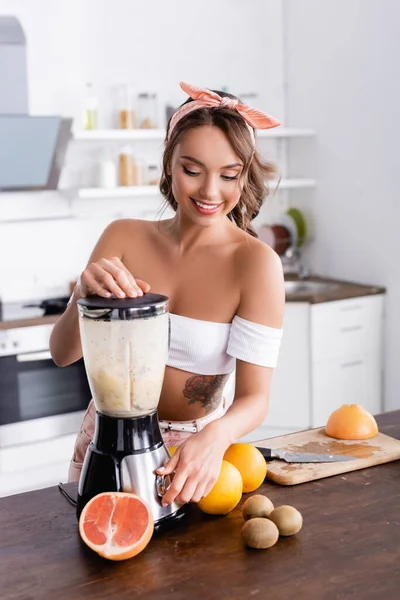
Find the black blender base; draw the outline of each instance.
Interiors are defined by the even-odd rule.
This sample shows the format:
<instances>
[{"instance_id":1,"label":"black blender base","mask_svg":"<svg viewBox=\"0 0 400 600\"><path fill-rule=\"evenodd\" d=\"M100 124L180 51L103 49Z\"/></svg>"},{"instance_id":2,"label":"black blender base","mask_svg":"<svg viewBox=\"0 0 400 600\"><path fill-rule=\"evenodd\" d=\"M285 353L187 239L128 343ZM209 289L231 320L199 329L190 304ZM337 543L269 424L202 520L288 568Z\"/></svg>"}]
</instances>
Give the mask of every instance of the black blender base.
<instances>
[{"instance_id":1,"label":"black blender base","mask_svg":"<svg viewBox=\"0 0 400 600\"><path fill-rule=\"evenodd\" d=\"M78 520L85 505L95 496L104 492L119 491L120 487L119 478L119 468L113 458L109 455L98 452L91 442L87 450L78 487L77 505L76 512Z\"/></svg>"},{"instance_id":2,"label":"black blender base","mask_svg":"<svg viewBox=\"0 0 400 600\"><path fill-rule=\"evenodd\" d=\"M163 533L173 529L178 526L181 522L187 515L185 507L183 507L171 515L160 519L155 522L154 527L154 533Z\"/></svg>"}]
</instances>

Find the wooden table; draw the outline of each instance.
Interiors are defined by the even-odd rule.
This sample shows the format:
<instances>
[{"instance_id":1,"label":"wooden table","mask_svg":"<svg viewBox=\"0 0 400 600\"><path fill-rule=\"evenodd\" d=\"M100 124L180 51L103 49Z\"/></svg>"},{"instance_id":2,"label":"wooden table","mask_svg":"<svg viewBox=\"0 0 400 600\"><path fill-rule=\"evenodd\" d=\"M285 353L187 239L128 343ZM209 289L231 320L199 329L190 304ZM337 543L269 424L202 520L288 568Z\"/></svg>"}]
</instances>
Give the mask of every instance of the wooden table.
<instances>
[{"instance_id":1,"label":"wooden table","mask_svg":"<svg viewBox=\"0 0 400 600\"><path fill-rule=\"evenodd\" d=\"M346 600L399 600L400 594L400 461L293 487L281 487L271 483L264 484L259 492L268 495L276 505L292 504L302 512L304 519L303 530L295 537L281 538L272 549L261 551L246 549L242 544L240 530L243 523L240 506L225 517L208 517L193 506L190 516L177 530L155 536L143 553L128 561L114 563L102 559L92 552L80 541L74 509L55 487L0 499L0 599L47 600L101 599L116 600L139 598L143 600L209 600L261 598L271 600ZM378 420L382 432L400 439L400 410L380 416Z\"/></svg>"}]
</instances>

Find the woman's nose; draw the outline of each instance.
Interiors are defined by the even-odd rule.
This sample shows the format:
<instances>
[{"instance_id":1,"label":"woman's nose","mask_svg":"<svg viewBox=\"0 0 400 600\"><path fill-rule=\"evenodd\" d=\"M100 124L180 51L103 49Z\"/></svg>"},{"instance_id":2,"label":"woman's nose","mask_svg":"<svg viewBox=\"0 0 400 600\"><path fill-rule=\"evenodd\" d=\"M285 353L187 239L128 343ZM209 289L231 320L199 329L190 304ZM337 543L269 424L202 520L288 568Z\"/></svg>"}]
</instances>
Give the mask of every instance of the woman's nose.
<instances>
[{"instance_id":1,"label":"woman's nose","mask_svg":"<svg viewBox=\"0 0 400 600\"><path fill-rule=\"evenodd\" d=\"M218 199L219 197L218 178L210 174L203 180L199 192L200 196L205 200L209 200L210 201Z\"/></svg>"}]
</instances>

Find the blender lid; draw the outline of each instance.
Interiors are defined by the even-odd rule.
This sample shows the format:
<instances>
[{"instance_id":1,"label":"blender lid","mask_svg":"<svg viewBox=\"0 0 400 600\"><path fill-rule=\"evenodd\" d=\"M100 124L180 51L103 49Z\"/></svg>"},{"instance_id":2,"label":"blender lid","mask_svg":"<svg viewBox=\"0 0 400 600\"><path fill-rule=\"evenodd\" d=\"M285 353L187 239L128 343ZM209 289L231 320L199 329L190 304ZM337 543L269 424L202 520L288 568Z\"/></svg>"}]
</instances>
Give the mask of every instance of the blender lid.
<instances>
[{"instance_id":1,"label":"blender lid","mask_svg":"<svg viewBox=\"0 0 400 600\"><path fill-rule=\"evenodd\" d=\"M106 316L116 319L127 319L140 318L154 316L167 312L168 297L163 295L152 293L147 293L142 296L134 298L106 298L94 295L79 299L76 303L82 308L85 315L94 318L99 318Z\"/></svg>"}]
</instances>

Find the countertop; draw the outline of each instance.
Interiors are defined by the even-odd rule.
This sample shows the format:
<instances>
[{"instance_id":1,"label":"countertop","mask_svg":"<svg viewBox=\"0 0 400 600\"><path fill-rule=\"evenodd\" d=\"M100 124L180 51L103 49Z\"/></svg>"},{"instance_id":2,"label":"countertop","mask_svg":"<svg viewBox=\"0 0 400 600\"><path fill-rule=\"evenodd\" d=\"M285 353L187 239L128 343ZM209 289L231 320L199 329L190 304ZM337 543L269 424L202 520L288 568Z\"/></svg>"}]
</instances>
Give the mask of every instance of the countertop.
<instances>
[{"instance_id":1,"label":"countertop","mask_svg":"<svg viewBox=\"0 0 400 600\"><path fill-rule=\"evenodd\" d=\"M16 319L8 321L0 321L0 331L4 330L3 331L16 328L37 326L40 325L44 325L55 324L58 319L61 315L50 315L52 316L35 317L23 319Z\"/></svg>"},{"instance_id":2,"label":"countertop","mask_svg":"<svg viewBox=\"0 0 400 600\"><path fill-rule=\"evenodd\" d=\"M80 540L74 509L56 487L0 499L0 575L2 600L65 600L84 599L201 600L244 600L255 598L274 600L381 600L398 600L400 579L400 461L391 463L292 487L283 487L267 482L257 491L269 496L275 505L290 504L302 511L304 519L303 529L296 536L280 539L273 548L261 551L243 547L240 534L242 523L241 506L248 495L244 495L239 506L225 517L210 517L201 513L196 506L192 506L186 521L173 531L155 535L145 550L132 560L117 563L105 561L87 548ZM400 410L377 417L381 432L400 439Z\"/></svg>"},{"instance_id":3,"label":"countertop","mask_svg":"<svg viewBox=\"0 0 400 600\"><path fill-rule=\"evenodd\" d=\"M301 280L297 276L287 274L284 281L298 281L303 282L312 281L335 284L335 289L314 292L316 291L298 294L292 292L286 295L286 302L304 302L312 304L316 304L360 297L382 294L386 292L385 288L381 286L368 285L364 284L316 275L311 275Z\"/></svg>"}]
</instances>

